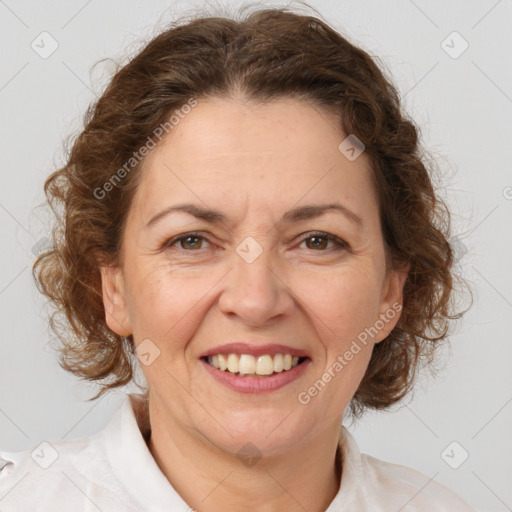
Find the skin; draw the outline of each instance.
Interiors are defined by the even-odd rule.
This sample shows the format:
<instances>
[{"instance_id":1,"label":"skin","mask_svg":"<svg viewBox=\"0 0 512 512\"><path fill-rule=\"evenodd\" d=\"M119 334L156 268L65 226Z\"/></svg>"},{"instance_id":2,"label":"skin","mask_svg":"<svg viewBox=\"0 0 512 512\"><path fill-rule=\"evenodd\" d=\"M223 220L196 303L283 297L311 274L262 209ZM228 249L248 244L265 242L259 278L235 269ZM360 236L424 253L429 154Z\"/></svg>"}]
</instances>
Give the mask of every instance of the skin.
<instances>
[{"instance_id":1,"label":"skin","mask_svg":"<svg viewBox=\"0 0 512 512\"><path fill-rule=\"evenodd\" d=\"M387 336L400 317L398 312L306 406L297 401L298 394L308 389L347 350L360 333L400 302L407 271L385 271L385 254L376 197L370 177L369 161L365 154L350 162L337 148L345 137L335 116L300 99L284 98L257 106L239 97L202 100L144 160L141 179L128 214L123 240L121 265L101 268L106 320L111 329L121 335L133 334L136 345L149 338L161 353L149 366L141 365L149 387L149 408L152 433L149 448L162 471L186 502L199 511L249 510L268 511L324 511L338 492L340 477L335 468L335 456L342 417L367 368L373 347ZM312 362L300 378L279 389L265 394L243 394L221 385L207 373L198 357L213 346L240 340L261 344L277 342L306 350ZM339 202L362 218L362 226L336 211L288 225L278 223L284 212L297 206L332 203ZM182 212L170 214L146 228L149 219L170 206L186 202L219 210L227 216L227 221L216 226ZM235 250L246 237L253 237L264 251L253 263L247 263ZM236 453L250 441L262 458L249 468ZM339 237L350 245L338 248L334 242L302 236L317 229ZM198 230L205 240L193 238L164 247L173 237Z\"/></svg>"}]
</instances>

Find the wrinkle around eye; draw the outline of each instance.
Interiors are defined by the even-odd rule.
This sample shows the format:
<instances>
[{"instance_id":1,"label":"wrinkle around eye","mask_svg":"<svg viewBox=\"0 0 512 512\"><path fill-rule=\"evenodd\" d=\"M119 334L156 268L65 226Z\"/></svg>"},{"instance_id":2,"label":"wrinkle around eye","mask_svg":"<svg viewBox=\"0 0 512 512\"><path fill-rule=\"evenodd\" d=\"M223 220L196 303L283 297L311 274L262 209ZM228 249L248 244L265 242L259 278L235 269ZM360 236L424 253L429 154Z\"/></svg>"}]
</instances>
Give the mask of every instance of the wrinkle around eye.
<instances>
[{"instance_id":1,"label":"wrinkle around eye","mask_svg":"<svg viewBox=\"0 0 512 512\"><path fill-rule=\"evenodd\" d=\"M309 259L316 262L328 262L334 259L344 258L353 252L349 243L339 236L323 231L310 231L294 237L293 240L286 244L291 246L285 250L284 257L306 261ZM200 263L206 259L210 261L216 260L219 252L226 250L223 246L217 242L212 242L209 237L202 232L186 232L164 240L161 244L161 248L156 252L166 254L171 258L176 258L177 261L190 260L191 262L195 261ZM331 244L331 247L315 248L302 247L302 245L315 238L327 239L327 245ZM188 248L179 247L188 239L196 239L199 246Z\"/></svg>"}]
</instances>

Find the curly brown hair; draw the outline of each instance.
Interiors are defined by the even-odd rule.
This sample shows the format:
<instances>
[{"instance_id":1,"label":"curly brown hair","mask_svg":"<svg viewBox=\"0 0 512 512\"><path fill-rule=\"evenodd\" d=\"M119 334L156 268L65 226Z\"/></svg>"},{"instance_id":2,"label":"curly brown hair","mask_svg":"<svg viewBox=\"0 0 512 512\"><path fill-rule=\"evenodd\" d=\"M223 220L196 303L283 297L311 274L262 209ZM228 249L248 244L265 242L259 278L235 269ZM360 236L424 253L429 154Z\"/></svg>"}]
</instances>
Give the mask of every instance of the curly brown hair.
<instances>
[{"instance_id":1,"label":"curly brown hair","mask_svg":"<svg viewBox=\"0 0 512 512\"><path fill-rule=\"evenodd\" d=\"M176 22L151 40L138 54L116 72L101 97L86 112L83 131L75 138L65 165L51 174L44 185L48 201L57 217L53 232L53 247L35 261L33 272L40 289L56 306L49 322L59 342L60 366L82 378L102 384L96 399L109 389L129 383L134 374L133 338L117 335L106 325L99 266L119 264L124 223L138 181L140 162L132 159L166 121L193 98L224 97L241 92L250 101L265 102L285 96L299 97L324 110L337 113L344 133L356 135L364 144L373 169L372 177L378 196L382 229L389 269L409 264L408 276L404 286L402 317L384 341L375 345L367 371L350 404L350 412L357 418L366 408L383 409L403 398L411 389L419 362L432 363L440 341L448 337L450 322L468 311L454 312L455 279L466 284L455 272L450 236L450 214L444 202L435 193L425 156L420 147L417 126L403 113L396 88L369 54L351 43L317 16L302 15L287 8L259 9L238 20L215 16L203 16Z\"/></svg>"}]
</instances>

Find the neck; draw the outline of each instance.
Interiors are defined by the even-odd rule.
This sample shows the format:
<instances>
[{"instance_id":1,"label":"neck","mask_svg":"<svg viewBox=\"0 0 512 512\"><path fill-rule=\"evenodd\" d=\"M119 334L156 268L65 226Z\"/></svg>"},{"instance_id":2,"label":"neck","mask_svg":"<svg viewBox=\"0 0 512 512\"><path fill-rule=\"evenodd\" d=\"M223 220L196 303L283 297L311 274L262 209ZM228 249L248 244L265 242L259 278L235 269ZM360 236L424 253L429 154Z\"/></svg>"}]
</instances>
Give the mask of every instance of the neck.
<instances>
[{"instance_id":1,"label":"neck","mask_svg":"<svg viewBox=\"0 0 512 512\"><path fill-rule=\"evenodd\" d=\"M201 512L240 511L256 510L266 512L286 510L290 512L324 512L338 492L341 478L339 454L337 450L341 420L332 424L328 431L324 431L321 435L300 443L292 450L286 453L257 459L243 458L219 449L197 433L183 428L164 412L150 402L149 412L151 425L151 435L147 445L161 470L175 489L188 505Z\"/></svg>"}]
</instances>

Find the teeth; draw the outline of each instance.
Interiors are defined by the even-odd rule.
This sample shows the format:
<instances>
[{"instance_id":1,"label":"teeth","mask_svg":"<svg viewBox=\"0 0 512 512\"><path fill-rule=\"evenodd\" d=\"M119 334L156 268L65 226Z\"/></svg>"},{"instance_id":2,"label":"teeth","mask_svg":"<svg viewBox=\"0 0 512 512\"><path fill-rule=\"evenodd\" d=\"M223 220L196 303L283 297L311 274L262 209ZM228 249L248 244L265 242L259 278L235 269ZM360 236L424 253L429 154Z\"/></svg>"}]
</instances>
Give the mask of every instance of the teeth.
<instances>
[{"instance_id":1,"label":"teeth","mask_svg":"<svg viewBox=\"0 0 512 512\"><path fill-rule=\"evenodd\" d=\"M282 372L284 369L283 359L283 355L281 354L276 354L274 357L274 371L277 372Z\"/></svg>"},{"instance_id":2,"label":"teeth","mask_svg":"<svg viewBox=\"0 0 512 512\"><path fill-rule=\"evenodd\" d=\"M227 359L227 368L229 372L234 373L238 372L239 370L239 357L235 354L229 354L228 358Z\"/></svg>"},{"instance_id":3,"label":"teeth","mask_svg":"<svg viewBox=\"0 0 512 512\"><path fill-rule=\"evenodd\" d=\"M218 369L242 376L247 375L253 375L266 376L295 368L299 362L299 357L296 356L292 357L291 354L276 354L273 356L267 354L256 357L249 354L242 354L240 355L231 353L227 355L219 354L208 357L208 363Z\"/></svg>"},{"instance_id":4,"label":"teeth","mask_svg":"<svg viewBox=\"0 0 512 512\"><path fill-rule=\"evenodd\" d=\"M256 369L255 373L259 375L271 375L273 372L273 361L272 356L268 355L263 355L258 357L256 365Z\"/></svg>"},{"instance_id":5,"label":"teeth","mask_svg":"<svg viewBox=\"0 0 512 512\"><path fill-rule=\"evenodd\" d=\"M240 375L247 374L252 374L256 373L257 366L255 358L252 355L242 354L239 359L238 370Z\"/></svg>"}]
</instances>

